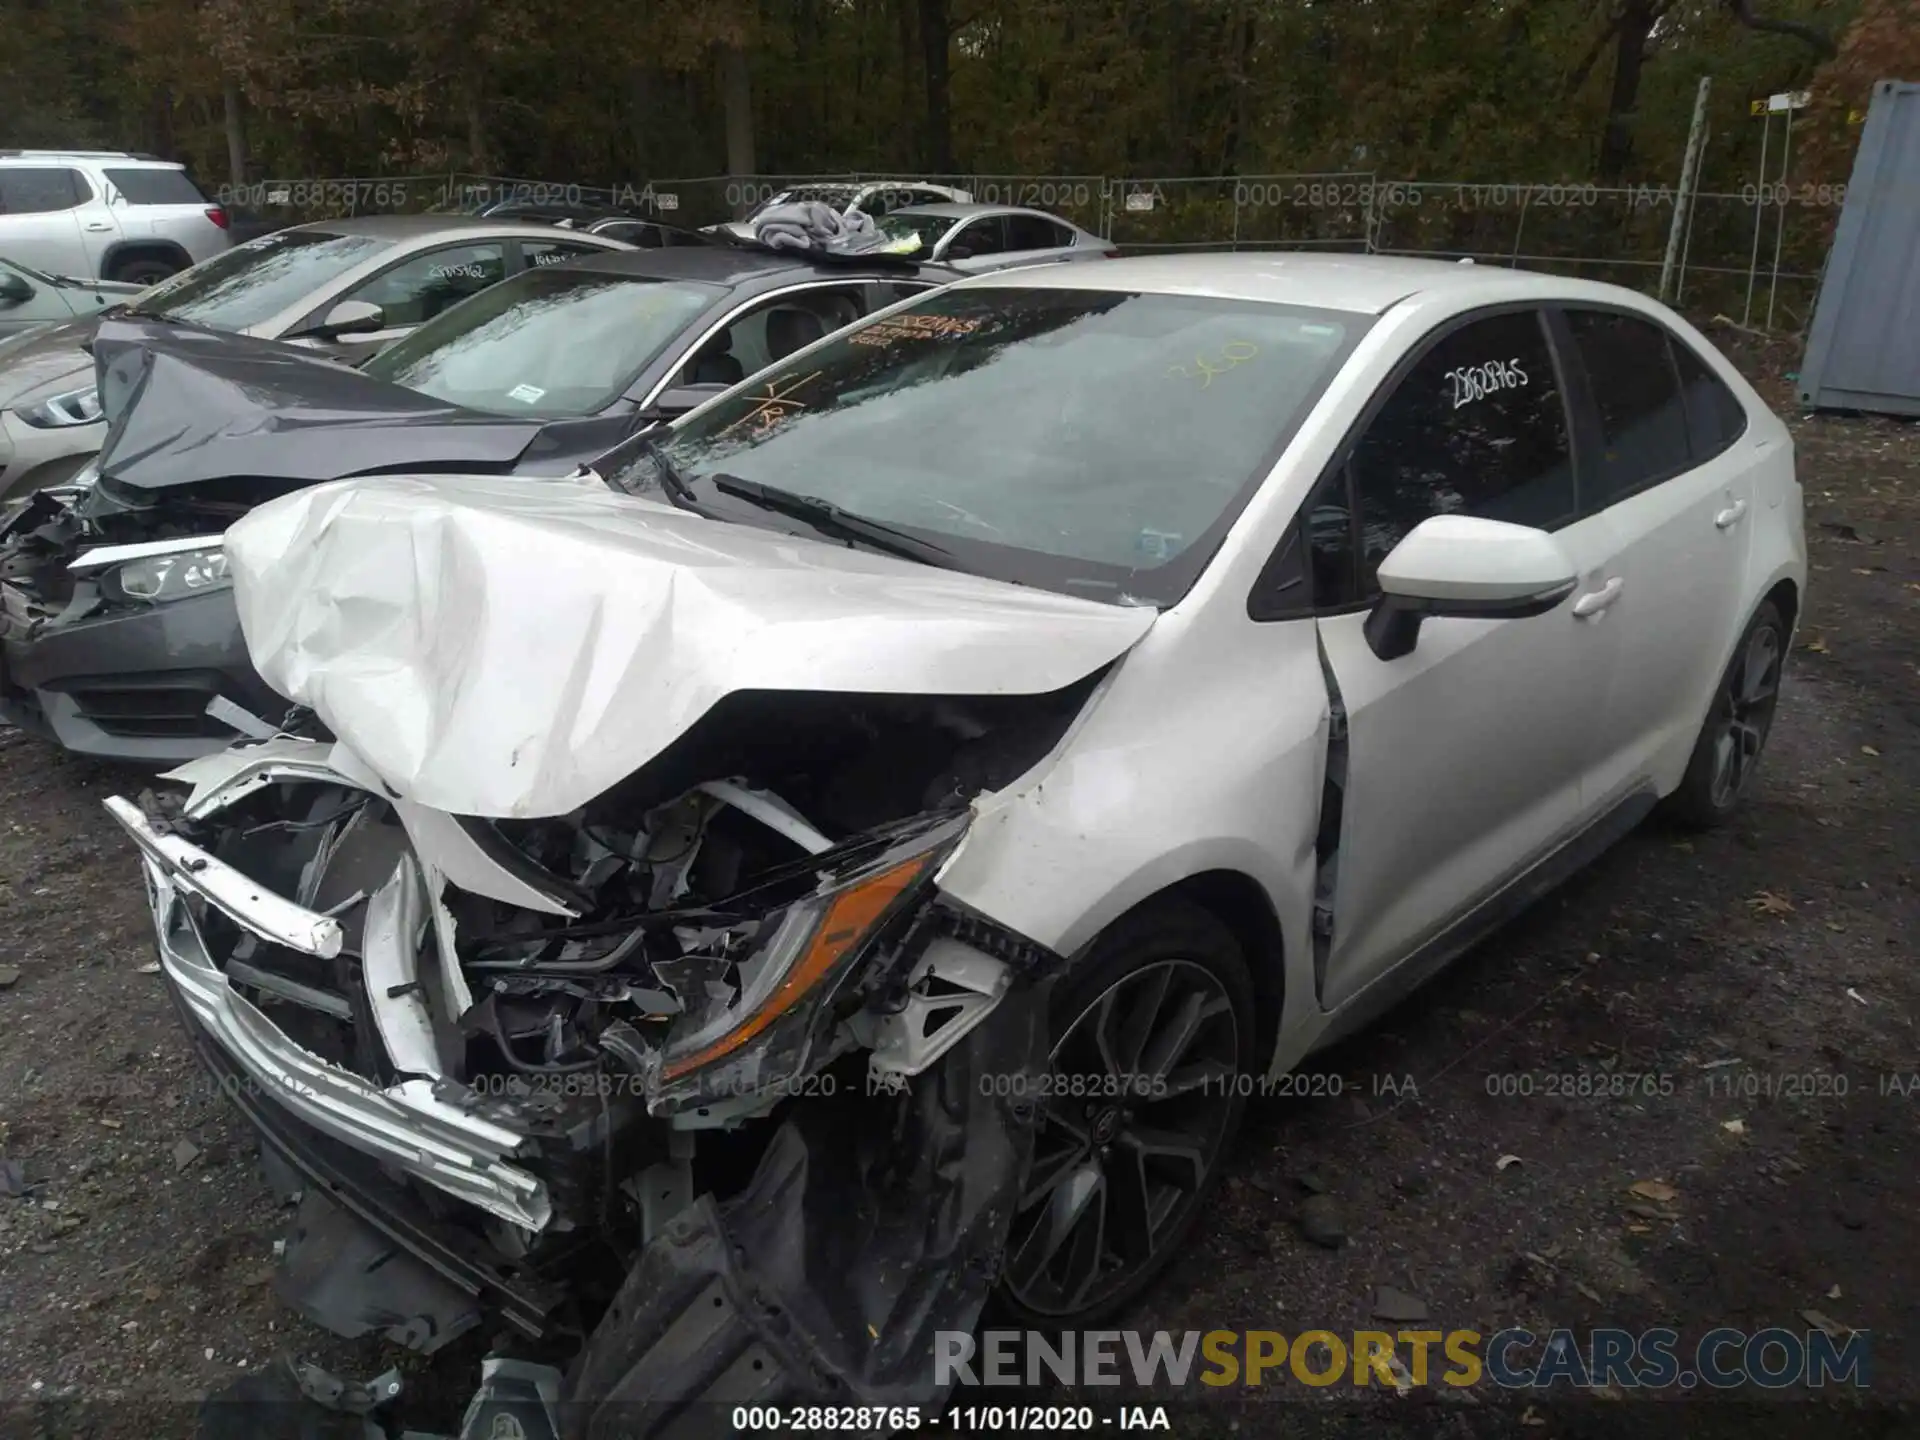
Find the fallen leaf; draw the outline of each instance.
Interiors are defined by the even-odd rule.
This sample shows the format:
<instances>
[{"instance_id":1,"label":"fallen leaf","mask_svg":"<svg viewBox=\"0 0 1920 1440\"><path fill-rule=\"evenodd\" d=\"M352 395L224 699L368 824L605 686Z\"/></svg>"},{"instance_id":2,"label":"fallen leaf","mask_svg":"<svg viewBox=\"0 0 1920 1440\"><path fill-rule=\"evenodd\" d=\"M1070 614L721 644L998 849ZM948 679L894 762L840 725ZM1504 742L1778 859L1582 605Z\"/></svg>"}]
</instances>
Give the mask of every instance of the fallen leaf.
<instances>
[{"instance_id":1,"label":"fallen leaf","mask_svg":"<svg viewBox=\"0 0 1920 1440\"><path fill-rule=\"evenodd\" d=\"M150 962L137 967L136 973L152 975L161 973L161 965L157 962Z\"/></svg>"},{"instance_id":2,"label":"fallen leaf","mask_svg":"<svg viewBox=\"0 0 1920 1440\"><path fill-rule=\"evenodd\" d=\"M1626 1228L1629 1233L1636 1234L1645 1234L1650 1233L1651 1227L1642 1223L1635 1222L1627 1225Z\"/></svg>"},{"instance_id":3,"label":"fallen leaf","mask_svg":"<svg viewBox=\"0 0 1920 1440\"><path fill-rule=\"evenodd\" d=\"M1817 637L1803 646L1804 650L1816 653L1829 653L1829 648L1823 638Z\"/></svg>"},{"instance_id":4,"label":"fallen leaf","mask_svg":"<svg viewBox=\"0 0 1920 1440\"><path fill-rule=\"evenodd\" d=\"M1862 754L1873 757L1879 757L1881 752L1871 745L1862 745L1860 748Z\"/></svg>"},{"instance_id":5,"label":"fallen leaf","mask_svg":"<svg viewBox=\"0 0 1920 1440\"><path fill-rule=\"evenodd\" d=\"M1704 1063L1701 1068L1707 1070L1717 1069L1739 1064L1741 1057L1727 1057Z\"/></svg>"},{"instance_id":6,"label":"fallen leaf","mask_svg":"<svg viewBox=\"0 0 1920 1440\"><path fill-rule=\"evenodd\" d=\"M1800 1312L1801 1318L1817 1329L1831 1336L1839 1337L1853 1333L1852 1328L1847 1326L1816 1310L1808 1309Z\"/></svg>"},{"instance_id":7,"label":"fallen leaf","mask_svg":"<svg viewBox=\"0 0 1920 1440\"><path fill-rule=\"evenodd\" d=\"M1747 902L1757 913L1782 915L1794 913L1794 906L1789 900L1764 889Z\"/></svg>"},{"instance_id":8,"label":"fallen leaf","mask_svg":"<svg viewBox=\"0 0 1920 1440\"><path fill-rule=\"evenodd\" d=\"M1596 1303L1604 1303L1603 1297L1597 1292L1582 1282L1575 1281L1574 1285L1576 1290L1585 1297Z\"/></svg>"},{"instance_id":9,"label":"fallen leaf","mask_svg":"<svg viewBox=\"0 0 1920 1440\"><path fill-rule=\"evenodd\" d=\"M1539 1415L1533 1407L1529 1405L1518 1419L1521 1425L1537 1427L1547 1425L1549 1421L1544 1417Z\"/></svg>"},{"instance_id":10,"label":"fallen leaf","mask_svg":"<svg viewBox=\"0 0 1920 1440\"><path fill-rule=\"evenodd\" d=\"M1738 1136L1746 1133L1743 1120L1736 1118L1722 1122L1721 1128L1730 1134Z\"/></svg>"},{"instance_id":11,"label":"fallen leaf","mask_svg":"<svg viewBox=\"0 0 1920 1440\"><path fill-rule=\"evenodd\" d=\"M1846 991L1847 996L1863 1006L1867 1006L1871 1003L1854 988L1848 987Z\"/></svg>"},{"instance_id":12,"label":"fallen leaf","mask_svg":"<svg viewBox=\"0 0 1920 1440\"><path fill-rule=\"evenodd\" d=\"M123 1122L117 1119L107 1118L102 1117L98 1122L102 1127L114 1130L122 1128Z\"/></svg>"},{"instance_id":13,"label":"fallen leaf","mask_svg":"<svg viewBox=\"0 0 1920 1440\"><path fill-rule=\"evenodd\" d=\"M1521 1164L1521 1157L1511 1154L1506 1154L1499 1157L1496 1163L1497 1170L1503 1171L1513 1165Z\"/></svg>"},{"instance_id":14,"label":"fallen leaf","mask_svg":"<svg viewBox=\"0 0 1920 1440\"><path fill-rule=\"evenodd\" d=\"M1663 1180L1655 1178L1637 1181L1628 1188L1629 1192L1644 1199L1660 1203L1672 1202L1679 1195L1675 1188Z\"/></svg>"},{"instance_id":15,"label":"fallen leaf","mask_svg":"<svg viewBox=\"0 0 1920 1440\"><path fill-rule=\"evenodd\" d=\"M1833 1300L1841 1299L1842 1294L1842 1290L1840 1285L1836 1283L1826 1293L1826 1298Z\"/></svg>"}]
</instances>

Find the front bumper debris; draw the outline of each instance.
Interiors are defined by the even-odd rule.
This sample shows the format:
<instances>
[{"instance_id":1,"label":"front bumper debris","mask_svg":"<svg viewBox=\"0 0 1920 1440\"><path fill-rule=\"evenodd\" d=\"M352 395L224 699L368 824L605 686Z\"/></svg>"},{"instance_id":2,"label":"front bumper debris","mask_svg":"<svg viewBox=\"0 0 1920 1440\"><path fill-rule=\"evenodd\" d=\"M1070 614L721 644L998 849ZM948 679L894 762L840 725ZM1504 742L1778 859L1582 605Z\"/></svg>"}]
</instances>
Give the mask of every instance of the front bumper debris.
<instances>
[{"instance_id":1,"label":"front bumper debris","mask_svg":"<svg viewBox=\"0 0 1920 1440\"><path fill-rule=\"evenodd\" d=\"M318 956L339 953L339 923L274 896L188 841L158 833L136 806L115 796L107 807L141 850L161 966L197 1022L244 1068L248 1078L312 1126L512 1223L536 1230L546 1223L551 1209L544 1183L513 1160L532 1143L527 1135L476 1113L480 1099L450 1081L407 1078L385 1088L323 1061L291 1039L251 1002L237 993L210 956L188 900L209 903L251 934Z\"/></svg>"}]
</instances>

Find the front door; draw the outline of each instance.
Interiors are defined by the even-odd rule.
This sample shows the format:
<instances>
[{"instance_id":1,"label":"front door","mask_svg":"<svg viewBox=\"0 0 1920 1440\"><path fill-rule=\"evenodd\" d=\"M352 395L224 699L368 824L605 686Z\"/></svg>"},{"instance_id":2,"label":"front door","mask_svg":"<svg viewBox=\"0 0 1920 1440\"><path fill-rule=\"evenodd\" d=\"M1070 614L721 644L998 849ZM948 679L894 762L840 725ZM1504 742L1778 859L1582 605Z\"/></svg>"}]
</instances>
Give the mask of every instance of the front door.
<instances>
[{"instance_id":1,"label":"front door","mask_svg":"<svg viewBox=\"0 0 1920 1440\"><path fill-rule=\"evenodd\" d=\"M1360 430L1335 481L1315 498L1310 534L1321 645L1346 718L1346 774L1336 855L1321 877L1331 889L1331 935L1324 940L1323 1004L1330 1009L1348 1000L1578 829L1584 814L1583 775L1591 763L1613 653L1604 616L1609 540L1604 521L1579 519L1569 412L1541 313L1511 309L1457 321L1430 341ZM1581 582L1572 598L1545 615L1519 619L1428 618L1411 653L1385 662L1374 655L1361 632L1380 560L1421 520L1443 512L1478 516L1550 529L1569 553Z\"/></svg>"}]
</instances>

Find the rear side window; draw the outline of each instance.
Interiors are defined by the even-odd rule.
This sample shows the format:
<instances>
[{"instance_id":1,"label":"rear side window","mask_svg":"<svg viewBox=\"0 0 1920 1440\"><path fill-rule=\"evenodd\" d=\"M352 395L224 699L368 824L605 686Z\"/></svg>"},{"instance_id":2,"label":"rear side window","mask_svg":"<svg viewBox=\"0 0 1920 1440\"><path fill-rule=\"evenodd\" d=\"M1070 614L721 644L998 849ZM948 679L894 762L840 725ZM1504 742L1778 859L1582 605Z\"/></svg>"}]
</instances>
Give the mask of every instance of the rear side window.
<instances>
[{"instance_id":1,"label":"rear side window","mask_svg":"<svg viewBox=\"0 0 1920 1440\"><path fill-rule=\"evenodd\" d=\"M1046 249L1064 246L1071 242L1070 232L1048 220L1038 216L1007 216L1008 250Z\"/></svg>"},{"instance_id":2,"label":"rear side window","mask_svg":"<svg viewBox=\"0 0 1920 1440\"><path fill-rule=\"evenodd\" d=\"M1466 324L1442 338L1401 378L1353 447L1348 464L1360 512L1357 521L1347 512L1346 487L1330 486L1306 520L1319 606L1349 604L1374 593L1378 564L1420 522L1436 514L1462 514L1550 528L1572 517L1576 502L1566 411L1540 316L1534 311L1500 314Z\"/></svg>"},{"instance_id":3,"label":"rear side window","mask_svg":"<svg viewBox=\"0 0 1920 1440\"><path fill-rule=\"evenodd\" d=\"M1594 510L1683 471L1693 464L1686 412L1664 329L1647 321L1622 313L1570 310L1567 319L1586 371L1601 427L1601 452L1595 474L1585 483L1587 509Z\"/></svg>"},{"instance_id":4,"label":"rear side window","mask_svg":"<svg viewBox=\"0 0 1920 1440\"><path fill-rule=\"evenodd\" d=\"M130 205L179 205L203 207L209 202L183 170L168 168L142 168L122 169L108 168L102 172Z\"/></svg>"},{"instance_id":5,"label":"rear side window","mask_svg":"<svg viewBox=\"0 0 1920 1440\"><path fill-rule=\"evenodd\" d=\"M1721 452L1743 433L1747 425L1747 415L1744 407L1733 393L1682 340L1669 336L1670 346L1677 367L1687 415L1693 462L1700 464Z\"/></svg>"},{"instance_id":6,"label":"rear side window","mask_svg":"<svg viewBox=\"0 0 1920 1440\"><path fill-rule=\"evenodd\" d=\"M30 166L0 168L0 213L16 215L62 212L73 209L90 196L90 190L76 171L65 168Z\"/></svg>"}]
</instances>

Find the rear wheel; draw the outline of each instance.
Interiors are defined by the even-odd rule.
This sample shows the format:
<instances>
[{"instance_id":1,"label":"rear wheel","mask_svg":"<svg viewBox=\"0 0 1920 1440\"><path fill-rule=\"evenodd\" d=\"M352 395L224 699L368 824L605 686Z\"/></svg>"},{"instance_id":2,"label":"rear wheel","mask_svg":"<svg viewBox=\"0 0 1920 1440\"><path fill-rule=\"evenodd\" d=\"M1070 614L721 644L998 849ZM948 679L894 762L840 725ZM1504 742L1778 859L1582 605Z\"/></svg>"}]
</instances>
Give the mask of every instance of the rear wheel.
<instances>
[{"instance_id":1,"label":"rear wheel","mask_svg":"<svg viewBox=\"0 0 1920 1440\"><path fill-rule=\"evenodd\" d=\"M1702 828L1717 826L1732 815L1748 791L1774 717L1787 642L1786 624L1775 604L1764 601L1743 634L1719 686L1681 784L1665 803L1666 812L1681 823Z\"/></svg>"},{"instance_id":2,"label":"rear wheel","mask_svg":"<svg viewBox=\"0 0 1920 1440\"><path fill-rule=\"evenodd\" d=\"M1053 1003L1051 1088L1042 1100L1033 1163L1013 1221L997 1299L999 1307L1028 1326L1077 1328L1124 1306L1152 1283L1179 1252L1216 1180L1245 1105L1236 1077L1255 1063L1253 993L1244 958L1234 936L1211 914L1187 903L1165 903L1128 917L1109 930L1060 983Z\"/></svg>"},{"instance_id":3,"label":"rear wheel","mask_svg":"<svg viewBox=\"0 0 1920 1440\"><path fill-rule=\"evenodd\" d=\"M182 267L170 260L155 256L138 256L116 263L109 278L119 282L146 285L152 285L178 272Z\"/></svg>"}]
</instances>

